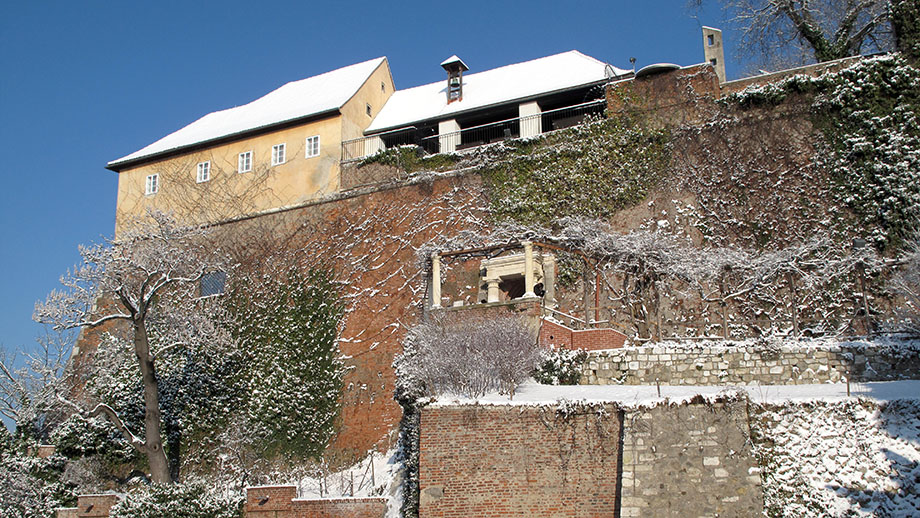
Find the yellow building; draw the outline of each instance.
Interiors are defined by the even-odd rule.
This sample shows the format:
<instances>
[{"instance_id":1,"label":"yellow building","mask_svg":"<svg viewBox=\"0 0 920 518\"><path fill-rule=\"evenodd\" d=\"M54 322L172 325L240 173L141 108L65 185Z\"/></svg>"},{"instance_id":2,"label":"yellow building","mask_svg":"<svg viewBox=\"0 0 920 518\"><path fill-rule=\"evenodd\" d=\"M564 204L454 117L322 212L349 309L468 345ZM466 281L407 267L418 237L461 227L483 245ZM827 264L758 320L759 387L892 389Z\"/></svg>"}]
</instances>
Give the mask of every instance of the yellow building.
<instances>
[{"instance_id":1,"label":"yellow building","mask_svg":"<svg viewBox=\"0 0 920 518\"><path fill-rule=\"evenodd\" d=\"M298 205L338 190L340 179L340 149L343 141L360 137L395 90L387 59L381 57L287 84L248 104L209 114L181 129L131 154L108 163L107 168L119 173L116 225L116 235L147 214L148 208L172 212L180 220L191 223L216 222Z\"/></svg>"}]
</instances>

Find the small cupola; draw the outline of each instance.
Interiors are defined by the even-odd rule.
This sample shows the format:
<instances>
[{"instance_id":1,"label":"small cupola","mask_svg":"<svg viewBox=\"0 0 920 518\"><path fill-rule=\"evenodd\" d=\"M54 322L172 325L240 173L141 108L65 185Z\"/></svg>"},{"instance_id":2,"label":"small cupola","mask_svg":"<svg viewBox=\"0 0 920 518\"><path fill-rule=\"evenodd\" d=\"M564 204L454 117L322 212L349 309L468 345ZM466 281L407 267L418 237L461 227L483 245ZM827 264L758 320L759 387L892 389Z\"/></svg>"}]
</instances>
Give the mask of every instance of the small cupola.
<instances>
[{"instance_id":1,"label":"small cupola","mask_svg":"<svg viewBox=\"0 0 920 518\"><path fill-rule=\"evenodd\" d=\"M463 86L462 76L463 72L470 69L458 56L454 55L441 63L442 68L448 73L447 98L447 103L462 100L462 84Z\"/></svg>"}]
</instances>

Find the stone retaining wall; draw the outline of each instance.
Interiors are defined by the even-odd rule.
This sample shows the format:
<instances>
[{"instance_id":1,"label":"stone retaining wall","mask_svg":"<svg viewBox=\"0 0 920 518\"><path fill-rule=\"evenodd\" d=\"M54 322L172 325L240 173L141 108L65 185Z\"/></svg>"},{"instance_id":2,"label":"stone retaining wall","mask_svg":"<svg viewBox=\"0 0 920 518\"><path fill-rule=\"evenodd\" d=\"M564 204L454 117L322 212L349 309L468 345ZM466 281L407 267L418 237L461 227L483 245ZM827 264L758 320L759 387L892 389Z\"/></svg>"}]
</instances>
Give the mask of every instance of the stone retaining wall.
<instances>
[{"instance_id":1,"label":"stone retaining wall","mask_svg":"<svg viewBox=\"0 0 920 518\"><path fill-rule=\"evenodd\" d=\"M670 385L798 384L852 381L879 381L920 377L920 356L915 345L867 345L863 343L831 346L783 346L774 350L752 346L703 346L695 348L673 348L654 346L591 352L583 368L582 384L623 384L636 385L660 383Z\"/></svg>"},{"instance_id":2,"label":"stone retaining wall","mask_svg":"<svg viewBox=\"0 0 920 518\"><path fill-rule=\"evenodd\" d=\"M622 461L622 498L621 517L737 517L760 516L764 507L759 465L751 446L746 401L742 399L674 405L664 405L627 411L624 420L624 435Z\"/></svg>"}]
</instances>

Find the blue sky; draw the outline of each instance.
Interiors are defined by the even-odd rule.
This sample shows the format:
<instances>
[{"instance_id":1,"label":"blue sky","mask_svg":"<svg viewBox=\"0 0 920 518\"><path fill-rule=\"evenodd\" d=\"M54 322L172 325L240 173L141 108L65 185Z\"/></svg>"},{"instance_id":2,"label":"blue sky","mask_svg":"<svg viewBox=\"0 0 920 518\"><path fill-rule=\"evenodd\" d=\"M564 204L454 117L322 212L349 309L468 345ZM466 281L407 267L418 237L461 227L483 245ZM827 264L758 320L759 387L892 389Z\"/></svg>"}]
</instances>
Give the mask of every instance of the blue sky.
<instances>
[{"instance_id":1,"label":"blue sky","mask_svg":"<svg viewBox=\"0 0 920 518\"><path fill-rule=\"evenodd\" d=\"M484 2L469 0L462 2L192 2L53 2L8 2L0 19L0 149L5 160L0 208L0 349L30 348L40 330L31 320L34 303L58 285L58 278L78 260L77 244L98 242L113 233L117 179L103 164L140 148L210 112L249 102L285 83L386 54L398 89L443 79L440 61L457 53L474 72L574 49L622 68L630 68L629 57L637 58L637 68L657 61L687 65L703 61L700 25L724 26L719 8L709 8L694 18L683 0L650 1ZM728 77L738 76L739 65L731 57L731 33L726 30Z\"/></svg>"}]
</instances>

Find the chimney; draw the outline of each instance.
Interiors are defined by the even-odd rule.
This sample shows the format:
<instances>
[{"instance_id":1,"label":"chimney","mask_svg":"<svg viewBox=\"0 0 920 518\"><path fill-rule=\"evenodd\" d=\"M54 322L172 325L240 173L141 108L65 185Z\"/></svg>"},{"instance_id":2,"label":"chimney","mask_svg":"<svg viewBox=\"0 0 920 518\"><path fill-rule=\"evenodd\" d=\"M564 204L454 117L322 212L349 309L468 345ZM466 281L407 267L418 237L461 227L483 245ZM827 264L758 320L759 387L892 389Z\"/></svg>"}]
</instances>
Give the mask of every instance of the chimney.
<instances>
[{"instance_id":1,"label":"chimney","mask_svg":"<svg viewBox=\"0 0 920 518\"><path fill-rule=\"evenodd\" d=\"M720 83L725 82L726 78L724 59L724 51L722 41L722 31L718 29L704 26L702 28L703 37L704 55L706 61L712 65Z\"/></svg>"},{"instance_id":2,"label":"chimney","mask_svg":"<svg viewBox=\"0 0 920 518\"><path fill-rule=\"evenodd\" d=\"M454 55L441 63L442 68L448 73L447 96L447 103L462 100L462 73L470 69L458 56Z\"/></svg>"}]
</instances>

